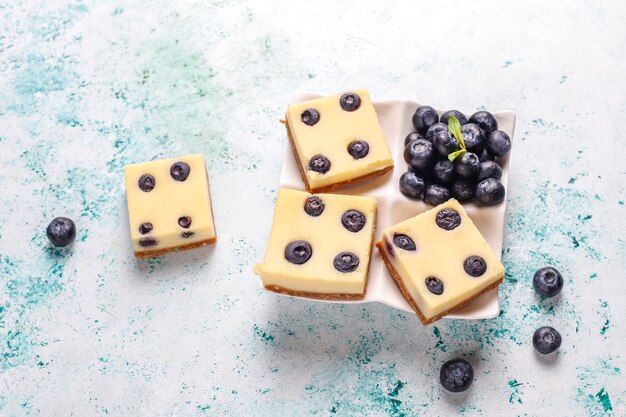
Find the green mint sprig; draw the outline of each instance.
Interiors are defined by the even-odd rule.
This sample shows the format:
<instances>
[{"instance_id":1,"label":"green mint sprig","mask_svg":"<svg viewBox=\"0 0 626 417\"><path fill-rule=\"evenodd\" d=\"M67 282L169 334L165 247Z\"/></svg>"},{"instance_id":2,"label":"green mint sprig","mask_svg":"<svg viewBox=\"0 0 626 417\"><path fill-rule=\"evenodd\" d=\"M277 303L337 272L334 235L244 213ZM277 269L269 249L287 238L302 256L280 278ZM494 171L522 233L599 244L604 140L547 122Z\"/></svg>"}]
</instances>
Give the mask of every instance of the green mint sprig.
<instances>
[{"instance_id":1,"label":"green mint sprig","mask_svg":"<svg viewBox=\"0 0 626 417\"><path fill-rule=\"evenodd\" d=\"M466 151L466 147L462 135L461 130L461 126L459 120L454 116L450 114L448 121L448 130L457 140L459 144L461 149L451 153L448 156L449 161L452 162L459 156Z\"/></svg>"}]
</instances>

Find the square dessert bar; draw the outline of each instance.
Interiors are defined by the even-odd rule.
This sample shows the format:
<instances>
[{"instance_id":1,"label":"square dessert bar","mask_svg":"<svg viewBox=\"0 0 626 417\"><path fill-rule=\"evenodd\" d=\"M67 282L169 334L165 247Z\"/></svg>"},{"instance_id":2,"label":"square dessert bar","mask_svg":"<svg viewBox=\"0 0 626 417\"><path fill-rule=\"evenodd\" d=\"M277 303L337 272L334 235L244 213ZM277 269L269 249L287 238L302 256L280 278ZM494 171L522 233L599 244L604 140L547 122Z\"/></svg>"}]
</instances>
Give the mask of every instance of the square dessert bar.
<instances>
[{"instance_id":1,"label":"square dessert bar","mask_svg":"<svg viewBox=\"0 0 626 417\"><path fill-rule=\"evenodd\" d=\"M386 173L393 168L393 161L374 108L368 93L364 88L350 92L292 104L288 106L286 117L286 127L305 187L310 192L321 192L333 190L344 185L357 182Z\"/></svg>"},{"instance_id":2,"label":"square dessert bar","mask_svg":"<svg viewBox=\"0 0 626 417\"><path fill-rule=\"evenodd\" d=\"M431 323L459 308L483 293L498 286L503 280L504 268L499 260L460 204L456 200L452 199L445 203L384 230L380 240L376 245L389 271L407 301L412 307L424 325Z\"/></svg>"},{"instance_id":3,"label":"square dessert bar","mask_svg":"<svg viewBox=\"0 0 626 417\"><path fill-rule=\"evenodd\" d=\"M272 227L264 261L256 265L254 271L261 277L264 287L270 291L297 296L329 300L362 300L365 294L376 219L376 200L369 197L323 194L312 195L306 192L279 188Z\"/></svg>"},{"instance_id":4,"label":"square dessert bar","mask_svg":"<svg viewBox=\"0 0 626 417\"><path fill-rule=\"evenodd\" d=\"M198 154L181 157L127 165L124 169L126 181L126 194L128 206L130 233L135 255L140 258L154 257L162 255L173 250L186 250L214 243L216 238L209 187L208 176L203 156Z\"/></svg>"}]
</instances>

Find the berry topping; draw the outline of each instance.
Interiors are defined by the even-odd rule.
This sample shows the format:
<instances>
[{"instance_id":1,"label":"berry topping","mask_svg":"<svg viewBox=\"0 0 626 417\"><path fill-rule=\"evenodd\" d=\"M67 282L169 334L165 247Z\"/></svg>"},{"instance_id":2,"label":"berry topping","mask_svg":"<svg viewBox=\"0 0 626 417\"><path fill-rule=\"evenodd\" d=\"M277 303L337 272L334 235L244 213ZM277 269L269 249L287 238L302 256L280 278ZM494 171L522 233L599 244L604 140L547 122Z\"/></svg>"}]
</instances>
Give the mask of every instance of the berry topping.
<instances>
[{"instance_id":1,"label":"berry topping","mask_svg":"<svg viewBox=\"0 0 626 417\"><path fill-rule=\"evenodd\" d=\"M447 124L443 123L436 123L429 128L426 133L426 139L432 141L433 136L437 133L441 131L445 131L449 130Z\"/></svg>"},{"instance_id":2,"label":"berry topping","mask_svg":"<svg viewBox=\"0 0 626 417\"><path fill-rule=\"evenodd\" d=\"M483 131L486 136L487 136L492 132L498 129L498 125L497 121L493 115L489 112L485 111L479 111L470 116L469 121L471 123L477 124Z\"/></svg>"},{"instance_id":3,"label":"berry topping","mask_svg":"<svg viewBox=\"0 0 626 417\"><path fill-rule=\"evenodd\" d=\"M564 280L559 271L552 267L544 267L536 271L533 278L533 287L537 293L545 297L551 298L560 293L563 287Z\"/></svg>"},{"instance_id":4,"label":"berry topping","mask_svg":"<svg viewBox=\"0 0 626 417\"><path fill-rule=\"evenodd\" d=\"M456 210L449 208L445 208L437 213L436 218L436 224L441 228L445 230L453 230L461 224L461 218L459 214Z\"/></svg>"},{"instance_id":5,"label":"berry topping","mask_svg":"<svg viewBox=\"0 0 626 417\"><path fill-rule=\"evenodd\" d=\"M438 114L435 109L429 106L419 106L412 117L412 123L418 133L425 134L432 125L436 124L439 120Z\"/></svg>"},{"instance_id":6,"label":"berry topping","mask_svg":"<svg viewBox=\"0 0 626 417\"><path fill-rule=\"evenodd\" d=\"M411 142L406 146L404 153L404 160L414 169L428 169L435 163L435 155L433 145L431 142L425 139L418 139Z\"/></svg>"},{"instance_id":7,"label":"berry topping","mask_svg":"<svg viewBox=\"0 0 626 417\"><path fill-rule=\"evenodd\" d=\"M170 174L173 179L177 181L185 181L188 177L190 173L190 167L187 163L183 162L176 162L171 166L170 170Z\"/></svg>"},{"instance_id":8,"label":"berry topping","mask_svg":"<svg viewBox=\"0 0 626 417\"><path fill-rule=\"evenodd\" d=\"M349 252L342 252L335 257L333 261L333 267L340 272L347 273L356 270L360 262L358 256L353 253Z\"/></svg>"},{"instance_id":9,"label":"berry topping","mask_svg":"<svg viewBox=\"0 0 626 417\"><path fill-rule=\"evenodd\" d=\"M498 204L504 200L505 194L505 189L499 180L492 178L488 178L483 180L477 184L476 189L475 196L477 201L481 204L488 206L494 205Z\"/></svg>"},{"instance_id":10,"label":"berry topping","mask_svg":"<svg viewBox=\"0 0 626 417\"><path fill-rule=\"evenodd\" d=\"M452 196L460 202L466 202L471 200L474 196L476 185L473 181L463 178L459 178L452 184L451 188Z\"/></svg>"},{"instance_id":11,"label":"berry topping","mask_svg":"<svg viewBox=\"0 0 626 417\"><path fill-rule=\"evenodd\" d=\"M74 223L71 219L64 217L57 217L52 220L47 227L46 234L50 242L56 247L63 247L68 245L74 241L76 234L76 228Z\"/></svg>"},{"instance_id":12,"label":"berry topping","mask_svg":"<svg viewBox=\"0 0 626 417\"><path fill-rule=\"evenodd\" d=\"M188 238L195 234L195 232L187 231L186 231L181 234L181 236L184 238Z\"/></svg>"},{"instance_id":13,"label":"berry topping","mask_svg":"<svg viewBox=\"0 0 626 417\"><path fill-rule=\"evenodd\" d=\"M436 295L440 295L442 294L444 290L444 286L443 282L439 279L433 276L430 276L425 279L425 283L428 290L432 293Z\"/></svg>"},{"instance_id":14,"label":"berry topping","mask_svg":"<svg viewBox=\"0 0 626 417\"><path fill-rule=\"evenodd\" d=\"M139 246L143 247L147 247L156 246L158 243L156 239L152 238L143 238L145 239L140 239L138 242Z\"/></svg>"},{"instance_id":15,"label":"berry topping","mask_svg":"<svg viewBox=\"0 0 626 417\"><path fill-rule=\"evenodd\" d=\"M451 182L455 179L456 175L454 171L453 165L448 159L444 159L439 161L434 165L433 172L433 178L439 183L446 184Z\"/></svg>"},{"instance_id":16,"label":"berry topping","mask_svg":"<svg viewBox=\"0 0 626 417\"><path fill-rule=\"evenodd\" d=\"M430 205L435 206L441 204L450 199L451 195L449 190L445 186L437 184L430 184L426 189L424 197L424 202Z\"/></svg>"},{"instance_id":17,"label":"berry topping","mask_svg":"<svg viewBox=\"0 0 626 417\"><path fill-rule=\"evenodd\" d=\"M188 216L183 216L179 218L178 221L179 226L186 229L190 227L192 222L191 218Z\"/></svg>"},{"instance_id":18,"label":"berry topping","mask_svg":"<svg viewBox=\"0 0 626 417\"><path fill-rule=\"evenodd\" d=\"M366 217L360 212L356 210L347 210L342 216L341 221L343 225L347 230L355 233L360 231L364 227L366 223Z\"/></svg>"},{"instance_id":19,"label":"berry topping","mask_svg":"<svg viewBox=\"0 0 626 417\"><path fill-rule=\"evenodd\" d=\"M311 196L306 199L304 206L304 210L307 214L311 216L316 217L322 214L325 208L324 202L317 196Z\"/></svg>"},{"instance_id":20,"label":"berry topping","mask_svg":"<svg viewBox=\"0 0 626 417\"><path fill-rule=\"evenodd\" d=\"M469 152L464 152L458 157L454 160L454 164L455 172L460 176L464 178L476 178L480 170L480 162L478 157L475 153Z\"/></svg>"},{"instance_id":21,"label":"berry topping","mask_svg":"<svg viewBox=\"0 0 626 417\"><path fill-rule=\"evenodd\" d=\"M399 182L400 184L400 191L407 197L420 199L423 195L426 186L424 178L416 173L412 171L408 171L401 175Z\"/></svg>"},{"instance_id":22,"label":"berry topping","mask_svg":"<svg viewBox=\"0 0 626 417\"><path fill-rule=\"evenodd\" d=\"M360 107L361 101L360 97L354 93L346 93L341 96L340 101L341 108L346 111L352 112L356 110Z\"/></svg>"},{"instance_id":23,"label":"berry topping","mask_svg":"<svg viewBox=\"0 0 626 417\"><path fill-rule=\"evenodd\" d=\"M301 115L301 121L305 124L309 126L312 126L316 124L320 119L320 115L318 111L312 108L303 111Z\"/></svg>"},{"instance_id":24,"label":"berry topping","mask_svg":"<svg viewBox=\"0 0 626 417\"><path fill-rule=\"evenodd\" d=\"M457 358L448 361L443 364L440 371L440 383L445 389L451 392L462 392L468 389L472 384L474 377L473 366L465 360L461 358Z\"/></svg>"},{"instance_id":25,"label":"berry topping","mask_svg":"<svg viewBox=\"0 0 626 417\"><path fill-rule=\"evenodd\" d=\"M511 146L511 142L510 138L507 133L500 130L495 130L488 136L486 141L485 146L488 152L492 155L496 157L500 157L504 156L510 152Z\"/></svg>"},{"instance_id":26,"label":"berry topping","mask_svg":"<svg viewBox=\"0 0 626 417\"><path fill-rule=\"evenodd\" d=\"M450 116L454 116L459 122L461 126L465 125L467 123L467 119L464 114L457 110L449 110L442 114L440 118L440 122L445 123L447 124Z\"/></svg>"},{"instance_id":27,"label":"berry topping","mask_svg":"<svg viewBox=\"0 0 626 417\"><path fill-rule=\"evenodd\" d=\"M483 151L485 143L485 134L479 126L473 123L468 123L461 127L461 134L466 147L467 151L475 153L479 156Z\"/></svg>"},{"instance_id":28,"label":"berry topping","mask_svg":"<svg viewBox=\"0 0 626 417\"><path fill-rule=\"evenodd\" d=\"M142 224L141 224L138 229L140 234L146 234L153 230L153 226L152 223L147 222Z\"/></svg>"},{"instance_id":29,"label":"berry topping","mask_svg":"<svg viewBox=\"0 0 626 417\"><path fill-rule=\"evenodd\" d=\"M408 251L414 251L416 250L416 246L413 240L408 236L404 234L395 234L393 240L394 244L399 248Z\"/></svg>"},{"instance_id":30,"label":"berry topping","mask_svg":"<svg viewBox=\"0 0 626 417\"><path fill-rule=\"evenodd\" d=\"M463 266L466 273L473 277L478 277L482 275L486 272L487 267L486 263L482 257L478 256L470 256L464 261Z\"/></svg>"},{"instance_id":31,"label":"berry topping","mask_svg":"<svg viewBox=\"0 0 626 417\"><path fill-rule=\"evenodd\" d=\"M534 348L541 354L548 354L553 352L557 350L560 346L562 342L562 338L559 332L555 329L549 326L544 326L539 328L534 332L532 340Z\"/></svg>"},{"instance_id":32,"label":"berry topping","mask_svg":"<svg viewBox=\"0 0 626 417\"><path fill-rule=\"evenodd\" d=\"M331 163L329 159L322 155L315 155L309 162L309 169L318 173L323 174L329 171L331 166Z\"/></svg>"},{"instance_id":33,"label":"berry topping","mask_svg":"<svg viewBox=\"0 0 626 417\"><path fill-rule=\"evenodd\" d=\"M433 136L432 140L435 147L441 156L447 158L449 154L460 150L460 146L458 141L453 134L446 130L437 133Z\"/></svg>"},{"instance_id":34,"label":"berry topping","mask_svg":"<svg viewBox=\"0 0 626 417\"><path fill-rule=\"evenodd\" d=\"M152 175L146 174L145 174L140 177L138 181L138 185L141 190L145 192L150 192L155 187L156 183L155 179Z\"/></svg>"},{"instance_id":35,"label":"berry topping","mask_svg":"<svg viewBox=\"0 0 626 417\"><path fill-rule=\"evenodd\" d=\"M502 169L495 161L487 160L488 161L481 162L478 176L477 178L479 182L487 178L492 178L500 180L502 176Z\"/></svg>"},{"instance_id":36,"label":"berry topping","mask_svg":"<svg viewBox=\"0 0 626 417\"><path fill-rule=\"evenodd\" d=\"M361 159L367 156L369 152L369 146L367 142L361 140L357 140L350 143L347 149L348 153L355 159Z\"/></svg>"},{"instance_id":37,"label":"berry topping","mask_svg":"<svg viewBox=\"0 0 626 417\"><path fill-rule=\"evenodd\" d=\"M299 265L303 264L309 260L312 255L312 250L311 246L307 241L300 240L290 242L286 247L284 255L287 260L291 263Z\"/></svg>"}]
</instances>

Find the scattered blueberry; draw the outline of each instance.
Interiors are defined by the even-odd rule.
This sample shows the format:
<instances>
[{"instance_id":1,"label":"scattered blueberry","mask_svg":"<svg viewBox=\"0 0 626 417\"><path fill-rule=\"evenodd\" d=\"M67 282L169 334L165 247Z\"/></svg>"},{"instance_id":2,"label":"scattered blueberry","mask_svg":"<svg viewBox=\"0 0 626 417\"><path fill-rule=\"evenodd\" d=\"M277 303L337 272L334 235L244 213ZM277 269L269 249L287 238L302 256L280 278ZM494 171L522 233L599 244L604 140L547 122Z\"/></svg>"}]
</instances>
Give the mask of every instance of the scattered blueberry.
<instances>
[{"instance_id":1,"label":"scattered blueberry","mask_svg":"<svg viewBox=\"0 0 626 417\"><path fill-rule=\"evenodd\" d=\"M456 175L454 170L453 165L448 159L444 159L439 161L434 165L433 171L433 179L437 182L443 184L447 184L451 182L455 179Z\"/></svg>"},{"instance_id":2,"label":"scattered blueberry","mask_svg":"<svg viewBox=\"0 0 626 417\"><path fill-rule=\"evenodd\" d=\"M439 120L438 114L435 109L429 106L419 106L412 117L412 123L418 133L425 134L432 125L436 124Z\"/></svg>"},{"instance_id":3,"label":"scattered blueberry","mask_svg":"<svg viewBox=\"0 0 626 417\"><path fill-rule=\"evenodd\" d=\"M408 144L408 143L418 139L427 139L420 134L416 132L411 132L413 133L409 133L405 138L404 143L405 148Z\"/></svg>"},{"instance_id":4,"label":"scattered blueberry","mask_svg":"<svg viewBox=\"0 0 626 417\"><path fill-rule=\"evenodd\" d=\"M353 253L349 252L343 252L339 254L334 258L333 264L336 270L340 272L347 273L356 270L359 264L359 260L358 256Z\"/></svg>"},{"instance_id":5,"label":"scattered blueberry","mask_svg":"<svg viewBox=\"0 0 626 417\"><path fill-rule=\"evenodd\" d=\"M507 133L500 130L495 130L489 135L488 135L485 146L488 152L492 155L496 157L500 157L504 156L510 152L511 146L511 142L510 138Z\"/></svg>"},{"instance_id":6,"label":"scattered blueberry","mask_svg":"<svg viewBox=\"0 0 626 417\"><path fill-rule=\"evenodd\" d=\"M485 148L479 156L479 161L482 162L489 160L492 161L495 159L493 155L489 154L489 153Z\"/></svg>"},{"instance_id":7,"label":"scattered blueberry","mask_svg":"<svg viewBox=\"0 0 626 417\"><path fill-rule=\"evenodd\" d=\"M359 211L355 210L348 210L342 215L341 220L343 225L347 230L355 233L360 231L364 227L366 223L366 216Z\"/></svg>"},{"instance_id":8,"label":"scattered blueberry","mask_svg":"<svg viewBox=\"0 0 626 417\"><path fill-rule=\"evenodd\" d=\"M192 222L191 218L188 216L183 216L179 218L178 221L179 226L186 229L190 227Z\"/></svg>"},{"instance_id":9,"label":"scattered blueberry","mask_svg":"<svg viewBox=\"0 0 626 417\"><path fill-rule=\"evenodd\" d=\"M447 124L450 116L454 116L459 122L461 126L465 125L467 123L467 119L465 115L459 111L457 110L450 110L443 113L440 118L440 122L445 123Z\"/></svg>"},{"instance_id":10,"label":"scattered blueberry","mask_svg":"<svg viewBox=\"0 0 626 417\"><path fill-rule=\"evenodd\" d=\"M404 153L404 157L409 166L415 169L428 169L435 163L435 155L433 145L431 142L425 139L418 139L411 142L406 146Z\"/></svg>"},{"instance_id":11,"label":"scattered blueberry","mask_svg":"<svg viewBox=\"0 0 626 417\"><path fill-rule=\"evenodd\" d=\"M499 180L492 178L488 178L483 180L477 184L475 194L476 200L481 204L488 206L494 205L498 204L504 200L506 192L504 187Z\"/></svg>"},{"instance_id":12,"label":"scattered blueberry","mask_svg":"<svg viewBox=\"0 0 626 417\"><path fill-rule=\"evenodd\" d=\"M309 162L309 169L315 172L322 174L327 173L330 169L331 163L329 159L322 155L313 156Z\"/></svg>"},{"instance_id":13,"label":"scattered blueberry","mask_svg":"<svg viewBox=\"0 0 626 417\"><path fill-rule=\"evenodd\" d=\"M461 218L459 214L456 210L449 208L444 208L437 213L435 220L436 224L441 228L445 230L453 230L461 224Z\"/></svg>"},{"instance_id":14,"label":"scattered blueberry","mask_svg":"<svg viewBox=\"0 0 626 417\"><path fill-rule=\"evenodd\" d=\"M534 332L532 340L534 348L541 354L548 354L553 352L557 350L560 346L562 342L562 338L559 332L555 329L549 326L544 326L539 328Z\"/></svg>"},{"instance_id":15,"label":"scattered blueberry","mask_svg":"<svg viewBox=\"0 0 626 417\"><path fill-rule=\"evenodd\" d=\"M437 133L441 131L445 131L449 130L447 124L439 122L433 125L427 130L426 135L426 139L432 141L433 136Z\"/></svg>"},{"instance_id":16,"label":"scattered blueberry","mask_svg":"<svg viewBox=\"0 0 626 417\"><path fill-rule=\"evenodd\" d=\"M469 121L471 123L477 124L483 131L486 137L492 132L498 129L498 125L497 121L493 115L489 112L485 111L479 111L470 116Z\"/></svg>"},{"instance_id":17,"label":"scattered blueberry","mask_svg":"<svg viewBox=\"0 0 626 417\"><path fill-rule=\"evenodd\" d=\"M312 126L316 124L320 119L320 115L318 111L312 108L311 108L304 110L301 115L301 121L305 124L309 126Z\"/></svg>"},{"instance_id":18,"label":"scattered blueberry","mask_svg":"<svg viewBox=\"0 0 626 417\"><path fill-rule=\"evenodd\" d=\"M461 203L469 201L474 198L476 185L473 181L465 178L459 178L451 185L451 190L452 196L456 199Z\"/></svg>"},{"instance_id":19,"label":"scattered blueberry","mask_svg":"<svg viewBox=\"0 0 626 417\"><path fill-rule=\"evenodd\" d=\"M138 181L138 185L141 190L145 192L150 192L155 187L156 183L155 179L152 175L148 174L145 174L140 177Z\"/></svg>"},{"instance_id":20,"label":"scattered blueberry","mask_svg":"<svg viewBox=\"0 0 626 417\"><path fill-rule=\"evenodd\" d=\"M463 266L466 273L473 277L478 277L482 275L486 272L487 267L486 263L483 258L479 256L474 255L469 257L464 261Z\"/></svg>"},{"instance_id":21,"label":"scattered blueberry","mask_svg":"<svg viewBox=\"0 0 626 417\"><path fill-rule=\"evenodd\" d=\"M64 217L55 217L49 224L46 230L46 234L50 242L56 247L63 247L68 245L74 241L76 234L76 228L74 223L71 219Z\"/></svg>"},{"instance_id":22,"label":"scattered blueberry","mask_svg":"<svg viewBox=\"0 0 626 417\"><path fill-rule=\"evenodd\" d=\"M486 160L488 161L481 162L478 176L477 178L479 182L487 178L492 178L500 180L502 176L502 170L500 166L494 161Z\"/></svg>"},{"instance_id":23,"label":"scattered blueberry","mask_svg":"<svg viewBox=\"0 0 626 417\"><path fill-rule=\"evenodd\" d=\"M341 96L340 101L341 108L346 111L352 112L356 110L360 107L361 101L360 97L354 93L346 93Z\"/></svg>"},{"instance_id":24,"label":"scattered blueberry","mask_svg":"<svg viewBox=\"0 0 626 417\"><path fill-rule=\"evenodd\" d=\"M454 160L454 165L455 171L460 177L471 179L476 178L480 170L480 164L479 159L477 155L471 152L464 152Z\"/></svg>"},{"instance_id":25,"label":"scattered blueberry","mask_svg":"<svg viewBox=\"0 0 626 417\"><path fill-rule=\"evenodd\" d=\"M468 389L471 385L474 379L474 373L473 368L469 362L461 358L457 358L448 361L443 364L440 371L440 383L445 389L451 392L462 392Z\"/></svg>"},{"instance_id":26,"label":"scattered blueberry","mask_svg":"<svg viewBox=\"0 0 626 417\"><path fill-rule=\"evenodd\" d=\"M421 199L423 196L424 191L426 186L424 178L412 171L406 171L400 178L400 190L406 197Z\"/></svg>"},{"instance_id":27,"label":"scattered blueberry","mask_svg":"<svg viewBox=\"0 0 626 417\"><path fill-rule=\"evenodd\" d=\"M309 216L316 217L322 214L325 208L324 202L317 196L311 196L306 199L304 206L304 210Z\"/></svg>"},{"instance_id":28,"label":"scattered blueberry","mask_svg":"<svg viewBox=\"0 0 626 417\"><path fill-rule=\"evenodd\" d=\"M142 224L141 224L138 229L140 234L146 234L153 230L153 226L152 223L147 222Z\"/></svg>"},{"instance_id":29,"label":"scattered blueberry","mask_svg":"<svg viewBox=\"0 0 626 417\"><path fill-rule=\"evenodd\" d=\"M445 186L437 184L431 184L426 188L424 198L424 202L433 206L435 206L443 203L450 199L451 197L450 191Z\"/></svg>"},{"instance_id":30,"label":"scattered blueberry","mask_svg":"<svg viewBox=\"0 0 626 417\"><path fill-rule=\"evenodd\" d=\"M291 242L286 246L284 255L287 260L291 263L299 265L303 264L309 260L312 255L312 247L308 242L301 240Z\"/></svg>"},{"instance_id":31,"label":"scattered blueberry","mask_svg":"<svg viewBox=\"0 0 626 417\"><path fill-rule=\"evenodd\" d=\"M139 246L143 247L147 247L156 246L158 243L156 239L152 238L143 238L145 239L140 239L138 242Z\"/></svg>"},{"instance_id":32,"label":"scattered blueberry","mask_svg":"<svg viewBox=\"0 0 626 417\"><path fill-rule=\"evenodd\" d=\"M469 123L461 127L461 133L467 150L478 155L479 155L483 152L485 144L485 134L479 126L473 123Z\"/></svg>"},{"instance_id":33,"label":"scattered blueberry","mask_svg":"<svg viewBox=\"0 0 626 417\"><path fill-rule=\"evenodd\" d=\"M416 246L413 240L408 236L404 234L395 234L393 240L394 244L399 248L408 251L414 251L416 250Z\"/></svg>"},{"instance_id":34,"label":"scattered blueberry","mask_svg":"<svg viewBox=\"0 0 626 417\"><path fill-rule=\"evenodd\" d=\"M347 149L348 153L355 159L361 159L367 156L369 152L369 146L367 142L361 140L357 140L350 143Z\"/></svg>"},{"instance_id":35,"label":"scattered blueberry","mask_svg":"<svg viewBox=\"0 0 626 417\"><path fill-rule=\"evenodd\" d=\"M447 157L451 153L459 150L460 148L459 143L453 134L446 130L447 131L441 131L437 133L433 136L433 144L439 153L443 157Z\"/></svg>"},{"instance_id":36,"label":"scattered blueberry","mask_svg":"<svg viewBox=\"0 0 626 417\"><path fill-rule=\"evenodd\" d=\"M173 179L177 181L185 181L188 177L190 173L190 166L184 162L180 161L173 164L170 169L170 174Z\"/></svg>"},{"instance_id":37,"label":"scattered blueberry","mask_svg":"<svg viewBox=\"0 0 626 417\"><path fill-rule=\"evenodd\" d=\"M428 290L432 293L436 295L440 295L442 294L444 290L444 286L443 282L439 279L433 276L430 276L425 279L425 283Z\"/></svg>"},{"instance_id":38,"label":"scattered blueberry","mask_svg":"<svg viewBox=\"0 0 626 417\"><path fill-rule=\"evenodd\" d=\"M563 278L559 271L552 267L543 267L536 271L533 278L533 287L538 294L550 298L555 296L561 292L564 282Z\"/></svg>"}]
</instances>

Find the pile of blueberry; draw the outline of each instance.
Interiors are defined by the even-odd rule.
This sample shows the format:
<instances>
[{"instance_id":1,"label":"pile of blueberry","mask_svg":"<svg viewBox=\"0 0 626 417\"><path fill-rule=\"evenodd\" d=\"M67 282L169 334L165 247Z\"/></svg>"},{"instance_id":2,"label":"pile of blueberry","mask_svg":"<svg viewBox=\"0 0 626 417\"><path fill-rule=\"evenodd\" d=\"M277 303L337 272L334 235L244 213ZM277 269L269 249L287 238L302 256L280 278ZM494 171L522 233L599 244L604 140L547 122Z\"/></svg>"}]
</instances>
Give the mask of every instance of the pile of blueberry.
<instances>
[{"instance_id":1,"label":"pile of blueberry","mask_svg":"<svg viewBox=\"0 0 626 417\"><path fill-rule=\"evenodd\" d=\"M477 111L468 120L463 113L456 110L445 111L440 118L435 109L429 106L419 106L412 117L412 123L416 131L409 134L405 139L404 157L410 168L400 177L400 189L403 194L411 198L420 199L431 205L438 205L453 197L462 203L472 201L486 206L495 205L503 201L505 196L505 189L501 182L502 170L497 160L508 154L511 148L511 140L507 133L498 129L498 123L494 116L486 111ZM460 130L453 129L460 126Z\"/></svg>"}]
</instances>

